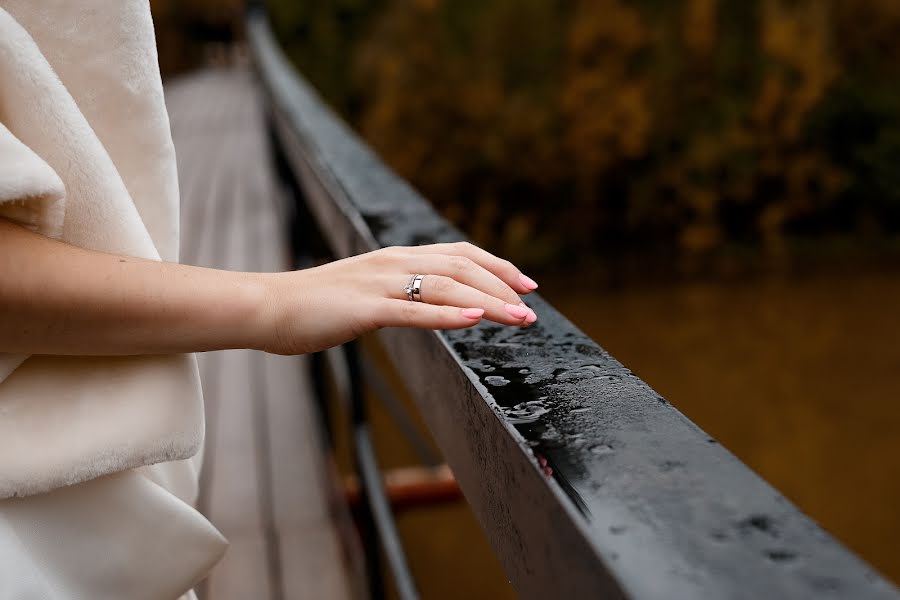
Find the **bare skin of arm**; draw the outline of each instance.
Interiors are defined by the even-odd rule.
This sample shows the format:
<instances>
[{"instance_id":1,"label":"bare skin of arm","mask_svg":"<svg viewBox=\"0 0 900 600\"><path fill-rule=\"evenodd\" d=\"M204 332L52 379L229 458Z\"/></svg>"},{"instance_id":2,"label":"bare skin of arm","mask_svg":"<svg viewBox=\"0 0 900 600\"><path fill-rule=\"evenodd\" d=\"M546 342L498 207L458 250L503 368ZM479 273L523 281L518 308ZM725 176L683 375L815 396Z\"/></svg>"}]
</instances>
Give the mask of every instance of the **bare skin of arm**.
<instances>
[{"instance_id":1,"label":"bare skin of arm","mask_svg":"<svg viewBox=\"0 0 900 600\"><path fill-rule=\"evenodd\" d=\"M485 318L509 325L526 326L537 318L519 299L537 286L513 265L468 243L388 248L301 271L278 273L242 273L153 261L86 250L41 236L0 218L0 352L69 355L121 355L181 353L236 348L253 348L281 354L302 354L334 346L381 327L402 326L438 329L468 328ZM423 303L409 302L402 288L416 273L426 274L422 288Z\"/></svg>"}]
</instances>

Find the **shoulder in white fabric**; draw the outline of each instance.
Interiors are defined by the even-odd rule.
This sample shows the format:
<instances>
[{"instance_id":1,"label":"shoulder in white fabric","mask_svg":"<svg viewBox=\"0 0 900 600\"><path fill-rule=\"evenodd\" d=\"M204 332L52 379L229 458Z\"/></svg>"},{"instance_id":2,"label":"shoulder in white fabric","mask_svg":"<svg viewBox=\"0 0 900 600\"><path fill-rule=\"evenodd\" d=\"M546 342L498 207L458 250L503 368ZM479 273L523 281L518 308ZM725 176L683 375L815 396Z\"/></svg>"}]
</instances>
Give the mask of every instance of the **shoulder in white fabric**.
<instances>
[{"instance_id":1,"label":"shoulder in white fabric","mask_svg":"<svg viewBox=\"0 0 900 600\"><path fill-rule=\"evenodd\" d=\"M0 6L4 7L31 36L109 156L160 256L167 261L178 261L179 211L178 186L174 151L164 99L149 3L145 0L12 0L0 0Z\"/></svg>"}]
</instances>

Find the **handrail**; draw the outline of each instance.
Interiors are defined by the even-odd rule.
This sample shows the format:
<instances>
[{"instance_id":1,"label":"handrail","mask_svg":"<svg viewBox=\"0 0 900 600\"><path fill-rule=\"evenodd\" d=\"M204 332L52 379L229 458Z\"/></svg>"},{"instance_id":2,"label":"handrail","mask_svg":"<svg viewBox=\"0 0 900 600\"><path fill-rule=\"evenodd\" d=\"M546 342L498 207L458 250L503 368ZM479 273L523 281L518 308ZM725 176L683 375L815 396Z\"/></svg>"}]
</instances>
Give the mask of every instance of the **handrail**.
<instances>
[{"instance_id":1,"label":"handrail","mask_svg":"<svg viewBox=\"0 0 900 600\"><path fill-rule=\"evenodd\" d=\"M543 300L532 294L527 301L542 318L526 330L483 324L470 330L439 332L405 329L382 330L382 341L413 392L413 396L514 587L522 598L812 598L899 599L897 589L813 522L786 499ZM393 172L323 103L282 54L262 11L249 15L248 37L282 157L298 179L309 209L337 258L388 246L462 240L463 236Z\"/></svg>"}]
</instances>

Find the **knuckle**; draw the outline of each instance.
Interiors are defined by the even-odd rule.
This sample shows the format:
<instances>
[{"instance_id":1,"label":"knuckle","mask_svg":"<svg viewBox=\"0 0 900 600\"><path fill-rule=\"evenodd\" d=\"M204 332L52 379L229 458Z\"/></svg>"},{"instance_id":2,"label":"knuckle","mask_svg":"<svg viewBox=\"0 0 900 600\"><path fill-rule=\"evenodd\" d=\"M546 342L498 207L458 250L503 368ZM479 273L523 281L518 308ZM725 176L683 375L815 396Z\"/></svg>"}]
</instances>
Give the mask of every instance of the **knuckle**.
<instances>
[{"instance_id":1,"label":"knuckle","mask_svg":"<svg viewBox=\"0 0 900 600\"><path fill-rule=\"evenodd\" d=\"M389 248L381 248L383 249L376 250L367 254L366 257L374 263L378 265L382 265L387 263L390 258Z\"/></svg>"},{"instance_id":2,"label":"knuckle","mask_svg":"<svg viewBox=\"0 0 900 600\"><path fill-rule=\"evenodd\" d=\"M439 294L448 292L452 290L456 283L452 278L441 276L433 276L431 283L432 292L433 291Z\"/></svg>"},{"instance_id":3,"label":"knuckle","mask_svg":"<svg viewBox=\"0 0 900 600\"><path fill-rule=\"evenodd\" d=\"M393 311L392 313L393 304L391 300L382 299L372 304L369 313L372 327L377 329L390 326L393 320Z\"/></svg>"},{"instance_id":4,"label":"knuckle","mask_svg":"<svg viewBox=\"0 0 900 600\"><path fill-rule=\"evenodd\" d=\"M379 314L374 314L369 317L370 323L372 329L380 329L386 327L390 325L390 320L389 315L382 314L384 313L379 310Z\"/></svg>"},{"instance_id":5,"label":"knuckle","mask_svg":"<svg viewBox=\"0 0 900 600\"><path fill-rule=\"evenodd\" d=\"M350 327L351 332L354 338L357 338L373 330L382 327L375 318L371 316L361 315L357 315L351 318Z\"/></svg>"},{"instance_id":6,"label":"knuckle","mask_svg":"<svg viewBox=\"0 0 900 600\"><path fill-rule=\"evenodd\" d=\"M473 268L474 265L472 260L465 256L450 256L450 262L451 266L455 272L465 272Z\"/></svg>"}]
</instances>

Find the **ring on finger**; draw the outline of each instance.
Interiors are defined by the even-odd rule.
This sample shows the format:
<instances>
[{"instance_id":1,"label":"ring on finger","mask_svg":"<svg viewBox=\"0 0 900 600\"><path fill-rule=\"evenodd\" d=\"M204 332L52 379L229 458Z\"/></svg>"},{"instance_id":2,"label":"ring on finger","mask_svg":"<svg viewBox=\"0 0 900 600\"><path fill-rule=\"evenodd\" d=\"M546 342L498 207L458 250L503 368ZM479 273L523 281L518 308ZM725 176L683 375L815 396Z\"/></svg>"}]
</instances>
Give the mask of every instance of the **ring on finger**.
<instances>
[{"instance_id":1,"label":"ring on finger","mask_svg":"<svg viewBox=\"0 0 900 600\"><path fill-rule=\"evenodd\" d=\"M422 282L425 276L422 274L415 274L404 289L404 291L410 301L423 302L421 295L421 290Z\"/></svg>"}]
</instances>

